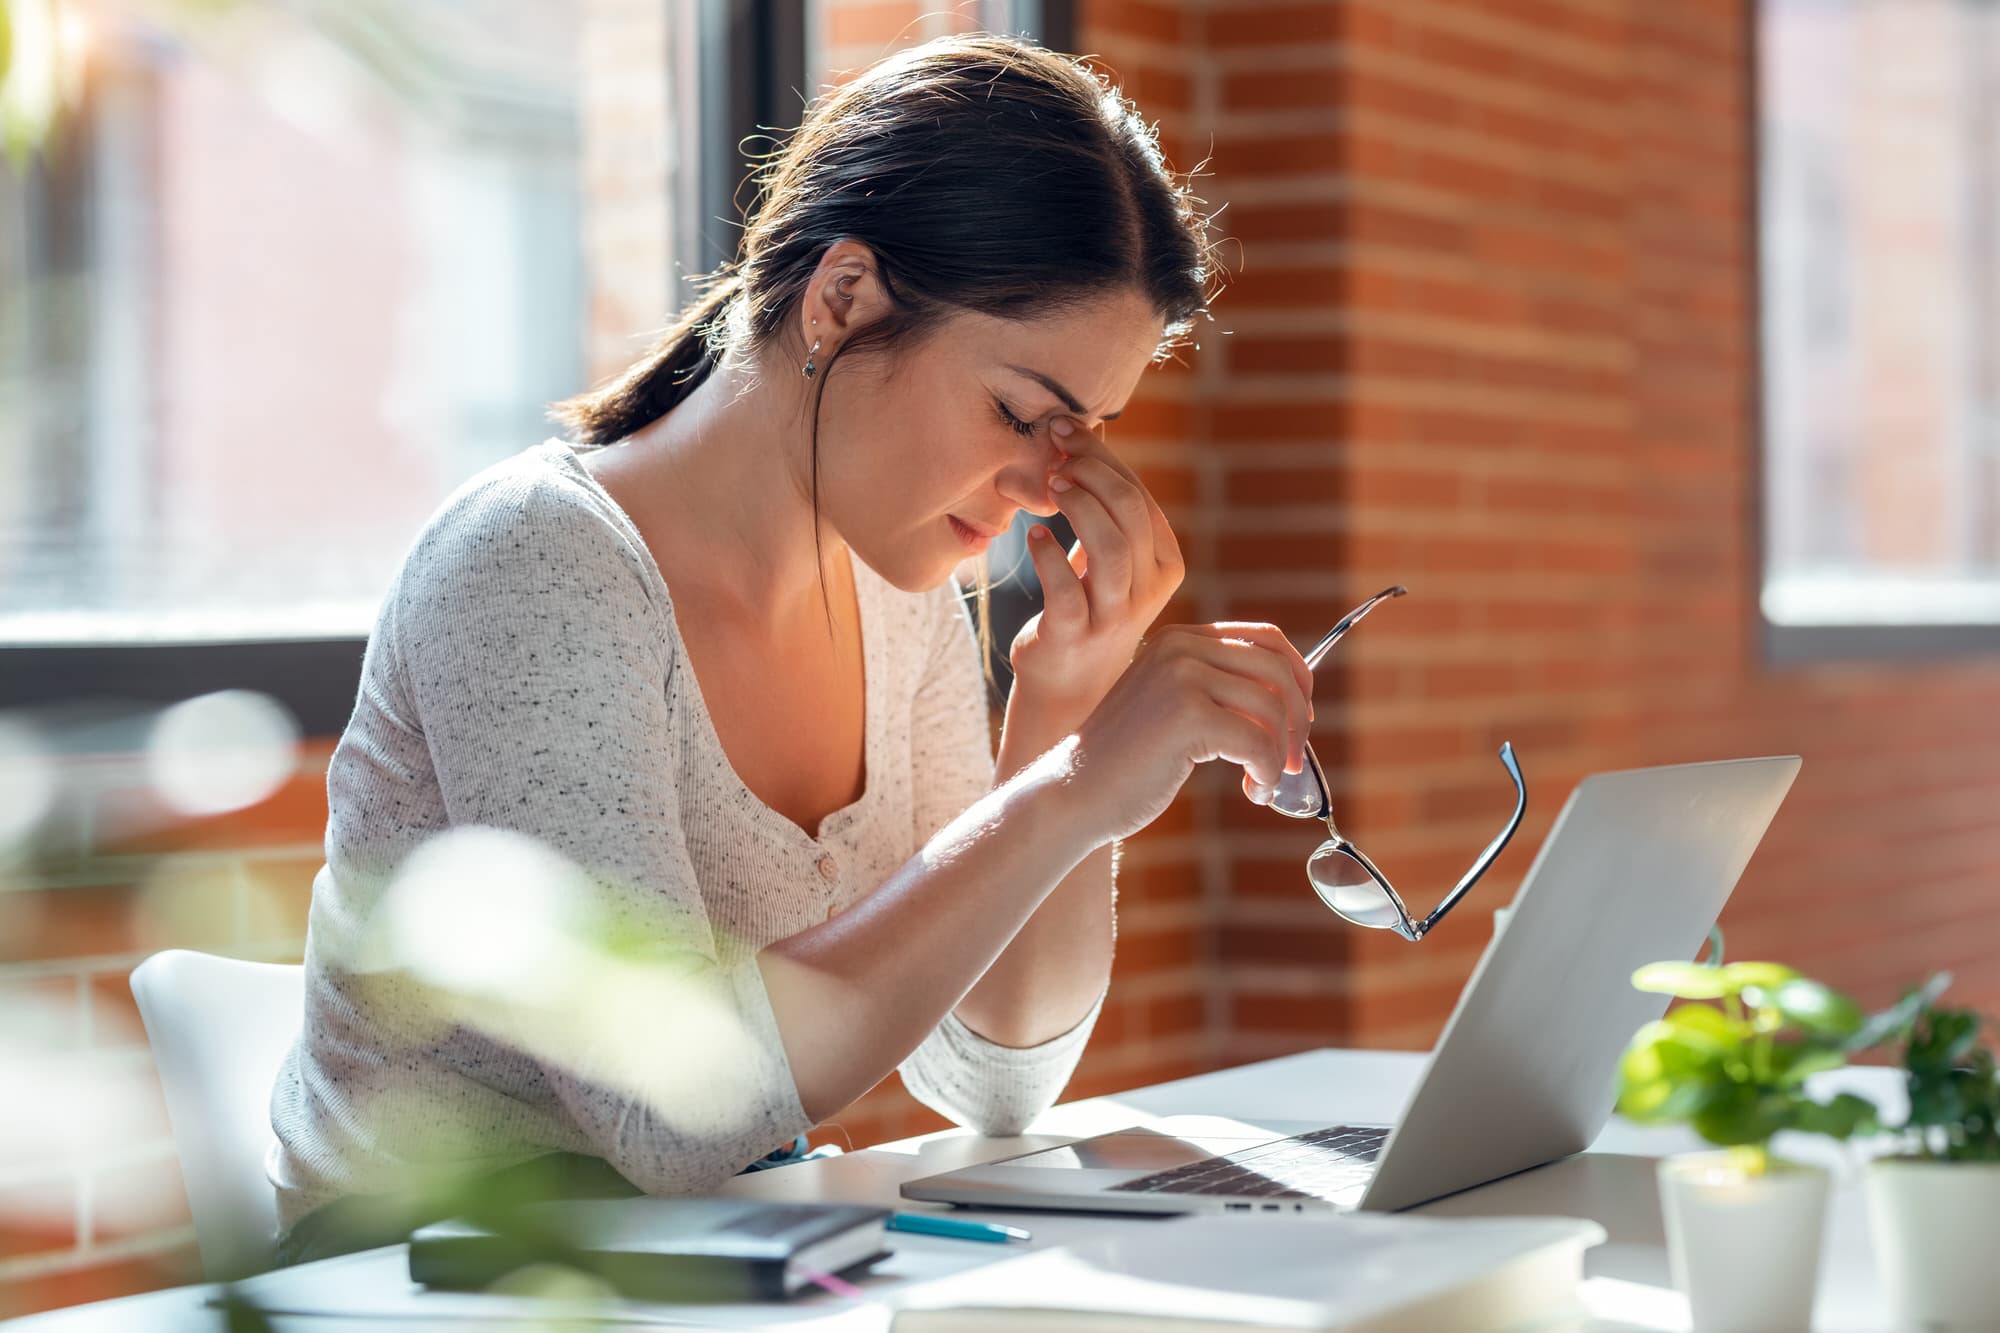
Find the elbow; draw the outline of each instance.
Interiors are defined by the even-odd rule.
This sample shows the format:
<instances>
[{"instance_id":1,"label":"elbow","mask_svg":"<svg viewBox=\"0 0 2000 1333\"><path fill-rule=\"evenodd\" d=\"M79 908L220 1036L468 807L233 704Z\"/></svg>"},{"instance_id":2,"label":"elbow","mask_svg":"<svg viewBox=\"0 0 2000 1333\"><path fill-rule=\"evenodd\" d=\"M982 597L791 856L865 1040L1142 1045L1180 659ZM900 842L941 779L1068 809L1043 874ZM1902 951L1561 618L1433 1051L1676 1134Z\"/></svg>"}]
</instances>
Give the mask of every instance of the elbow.
<instances>
[{"instance_id":1,"label":"elbow","mask_svg":"<svg viewBox=\"0 0 2000 1333\"><path fill-rule=\"evenodd\" d=\"M965 1127L984 1137L1015 1137L1026 1133L1032 1123L1047 1107L1043 1106L1020 1106L1022 1107L984 1108L979 1114L968 1117Z\"/></svg>"}]
</instances>

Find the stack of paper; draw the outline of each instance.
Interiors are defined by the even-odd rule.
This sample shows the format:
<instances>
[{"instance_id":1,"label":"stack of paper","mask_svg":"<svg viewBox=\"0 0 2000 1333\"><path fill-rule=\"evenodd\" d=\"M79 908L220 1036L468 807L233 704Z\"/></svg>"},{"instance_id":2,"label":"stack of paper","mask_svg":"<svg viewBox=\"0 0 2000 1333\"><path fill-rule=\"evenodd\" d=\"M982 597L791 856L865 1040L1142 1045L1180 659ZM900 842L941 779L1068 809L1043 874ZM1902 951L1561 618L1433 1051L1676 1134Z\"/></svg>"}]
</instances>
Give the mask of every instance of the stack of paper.
<instances>
[{"instance_id":1,"label":"stack of paper","mask_svg":"<svg viewBox=\"0 0 2000 1333\"><path fill-rule=\"evenodd\" d=\"M1199 1216L1148 1225L1127 1225L1099 1239L1033 1253L919 1286L899 1300L894 1333L994 1333L1021 1328L1102 1333L1148 1328L1193 1333L1251 1328L1379 1333L1448 1329L1477 1333L1529 1326L1575 1314L1584 1252L1606 1236L1592 1221L1556 1218L1436 1219L1395 1215L1358 1214L1323 1218Z\"/></svg>"}]
</instances>

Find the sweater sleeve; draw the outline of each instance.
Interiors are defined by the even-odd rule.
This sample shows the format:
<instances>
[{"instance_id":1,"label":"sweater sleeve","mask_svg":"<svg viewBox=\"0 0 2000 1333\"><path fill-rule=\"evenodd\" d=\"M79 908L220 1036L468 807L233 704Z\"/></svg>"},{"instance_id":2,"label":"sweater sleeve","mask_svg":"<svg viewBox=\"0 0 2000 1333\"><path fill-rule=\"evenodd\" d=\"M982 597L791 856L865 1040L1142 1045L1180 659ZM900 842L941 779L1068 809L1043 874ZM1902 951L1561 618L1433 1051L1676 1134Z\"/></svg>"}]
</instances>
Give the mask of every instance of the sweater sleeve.
<instances>
[{"instance_id":1,"label":"sweater sleeve","mask_svg":"<svg viewBox=\"0 0 2000 1333\"><path fill-rule=\"evenodd\" d=\"M911 725L914 846L920 847L991 788L996 768L990 744L986 688L970 616L953 583L935 593L926 663L914 700ZM1059 1097L1082 1053L1103 1003L1103 996L1073 1029L1033 1048L1010 1048L989 1041L950 1012L899 1069L911 1095L956 1123L987 1135L1018 1135Z\"/></svg>"},{"instance_id":2,"label":"sweater sleeve","mask_svg":"<svg viewBox=\"0 0 2000 1333\"><path fill-rule=\"evenodd\" d=\"M610 1003L563 1034L536 1022L498 1035L535 1062L551 1094L598 1154L649 1194L702 1193L808 1127L754 954L717 938L703 905L680 823L669 680L683 666L663 632L643 553L583 489L498 480L473 489L425 533L393 592L404 683L423 732L450 825L498 827L531 837L583 869L591 916L629 959L637 948L673 1000L626 1023L604 1022Z\"/></svg>"}]
</instances>

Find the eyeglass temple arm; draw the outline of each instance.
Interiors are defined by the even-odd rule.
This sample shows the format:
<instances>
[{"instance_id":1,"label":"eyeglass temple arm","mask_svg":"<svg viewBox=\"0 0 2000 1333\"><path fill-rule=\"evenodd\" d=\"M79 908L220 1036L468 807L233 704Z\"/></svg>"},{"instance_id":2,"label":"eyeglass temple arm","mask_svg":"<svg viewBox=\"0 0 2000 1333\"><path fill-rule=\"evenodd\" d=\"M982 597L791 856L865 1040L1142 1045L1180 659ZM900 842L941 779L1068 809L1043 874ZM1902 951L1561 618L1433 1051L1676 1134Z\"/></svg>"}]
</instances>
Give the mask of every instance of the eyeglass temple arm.
<instances>
[{"instance_id":1,"label":"eyeglass temple arm","mask_svg":"<svg viewBox=\"0 0 2000 1333\"><path fill-rule=\"evenodd\" d=\"M1417 926L1418 936L1426 933L1443 918L1483 875L1511 839L1523 819L1526 801L1525 784L1510 742L1503 742L1499 752L1500 759L1512 778L1517 790L1517 804L1509 821L1499 834L1483 851L1473 865L1434 911Z\"/></svg>"},{"instance_id":2,"label":"eyeglass temple arm","mask_svg":"<svg viewBox=\"0 0 2000 1333\"><path fill-rule=\"evenodd\" d=\"M1376 605L1385 600L1406 595L1408 588L1398 585L1384 590L1372 597L1349 613L1305 656L1305 662L1309 670L1315 669L1338 641Z\"/></svg>"}]
</instances>

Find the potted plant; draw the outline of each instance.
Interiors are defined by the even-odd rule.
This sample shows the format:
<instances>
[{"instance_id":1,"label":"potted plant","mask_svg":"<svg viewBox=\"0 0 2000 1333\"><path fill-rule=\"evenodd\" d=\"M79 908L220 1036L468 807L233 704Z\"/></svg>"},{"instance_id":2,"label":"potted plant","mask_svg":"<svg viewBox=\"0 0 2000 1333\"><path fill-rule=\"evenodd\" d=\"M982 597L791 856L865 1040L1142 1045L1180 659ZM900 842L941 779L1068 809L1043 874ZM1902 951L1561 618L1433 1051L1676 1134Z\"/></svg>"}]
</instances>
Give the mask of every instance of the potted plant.
<instances>
[{"instance_id":1,"label":"potted plant","mask_svg":"<svg viewBox=\"0 0 2000 1333\"><path fill-rule=\"evenodd\" d=\"M1633 986L1684 1001L1636 1033L1621 1061L1618 1110L1641 1125L1685 1124L1722 1151L1675 1156L1659 1163L1658 1178L1674 1281L1689 1299L1693 1327L1714 1331L1806 1328L1810 1321L1828 1182L1825 1168L1776 1158L1768 1149L1773 1136L1786 1129L1843 1139L1876 1128L1876 1107L1851 1093L1817 1101L1805 1089L1809 1075L1842 1067L1851 1048L1875 1029L1852 999L1779 963L1723 963L1719 931L1708 964L1661 962L1637 970Z\"/></svg>"},{"instance_id":2,"label":"potted plant","mask_svg":"<svg viewBox=\"0 0 2000 1333\"><path fill-rule=\"evenodd\" d=\"M1899 1032L1910 1107L1896 1152L1872 1160L1867 1173L1870 1221L1891 1313L1898 1326L1956 1330L2000 1328L2000 1112L2000 1082L1992 1049L1980 1040L1981 1017L1972 1010L1936 1007L1935 1001L1950 979L1940 975L1905 1002L1907 1013Z\"/></svg>"}]
</instances>

